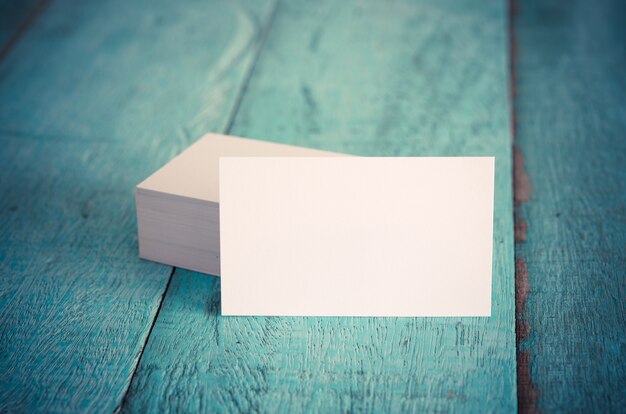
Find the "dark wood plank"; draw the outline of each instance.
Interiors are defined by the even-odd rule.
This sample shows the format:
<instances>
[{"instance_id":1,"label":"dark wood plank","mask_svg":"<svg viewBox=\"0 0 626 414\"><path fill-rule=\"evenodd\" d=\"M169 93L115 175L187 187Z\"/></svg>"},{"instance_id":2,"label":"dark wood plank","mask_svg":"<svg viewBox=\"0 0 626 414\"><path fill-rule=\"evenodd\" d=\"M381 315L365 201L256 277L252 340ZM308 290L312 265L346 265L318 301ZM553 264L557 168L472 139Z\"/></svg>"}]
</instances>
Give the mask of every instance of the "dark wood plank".
<instances>
[{"instance_id":1,"label":"dark wood plank","mask_svg":"<svg viewBox=\"0 0 626 414\"><path fill-rule=\"evenodd\" d=\"M290 318L220 317L219 279L177 269L124 404L125 411L319 412L510 412L516 409L511 133L509 120L506 7L504 2L331 2L281 2L230 133L365 155L493 155L497 157L493 310L492 318Z\"/></svg>"},{"instance_id":2,"label":"dark wood plank","mask_svg":"<svg viewBox=\"0 0 626 414\"><path fill-rule=\"evenodd\" d=\"M514 29L518 53L514 62L517 94L515 100L517 131L516 182L518 315L520 410L524 412L622 412L626 404L626 299L626 75L626 7L622 1L566 2L531 0L518 3Z\"/></svg>"},{"instance_id":3,"label":"dark wood plank","mask_svg":"<svg viewBox=\"0 0 626 414\"><path fill-rule=\"evenodd\" d=\"M221 129L226 125L258 49L258 36L271 13L272 2L254 2L235 5L227 2L112 1L96 2L58 0L43 14L0 66L0 166L0 374L0 412L112 412L122 401L173 269L141 260L137 256L134 186L206 130Z\"/></svg>"}]
</instances>

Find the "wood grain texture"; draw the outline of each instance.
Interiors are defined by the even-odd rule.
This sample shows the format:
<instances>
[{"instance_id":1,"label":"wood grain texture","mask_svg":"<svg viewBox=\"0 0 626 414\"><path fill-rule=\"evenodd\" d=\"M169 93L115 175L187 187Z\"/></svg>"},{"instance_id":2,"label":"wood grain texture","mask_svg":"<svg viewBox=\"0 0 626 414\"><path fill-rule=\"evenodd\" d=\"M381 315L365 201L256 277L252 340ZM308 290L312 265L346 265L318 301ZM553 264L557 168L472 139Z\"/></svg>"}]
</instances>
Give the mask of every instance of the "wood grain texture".
<instances>
[{"instance_id":1,"label":"wood grain texture","mask_svg":"<svg viewBox=\"0 0 626 414\"><path fill-rule=\"evenodd\" d=\"M564 2L545 0L530 0L518 3L515 31L518 52L514 66L517 80L515 104L517 125L516 144L520 150L515 169L522 182L516 213L520 235L517 246L519 319L518 330L520 358L520 409L524 412L623 412L626 405L626 283L626 78L623 71L626 66L626 6L622 1Z\"/></svg>"},{"instance_id":2,"label":"wood grain texture","mask_svg":"<svg viewBox=\"0 0 626 414\"><path fill-rule=\"evenodd\" d=\"M515 365L512 172L508 87L506 4L502 2L448 1L438 2L281 2L229 133L363 155L496 155L496 184L493 287L493 314L491 318L308 318L220 317L220 279L186 271L176 270L124 404L123 411L312 412L511 412L517 409Z\"/></svg>"},{"instance_id":3,"label":"wood grain texture","mask_svg":"<svg viewBox=\"0 0 626 414\"><path fill-rule=\"evenodd\" d=\"M258 37L273 8L269 1L235 5L225 2L181 4L167 1L127 1L90 2L58 0L40 17L0 66L0 195L0 412L112 412L122 401L173 269L138 259L133 187L204 131L226 126L258 49Z\"/></svg>"}]
</instances>

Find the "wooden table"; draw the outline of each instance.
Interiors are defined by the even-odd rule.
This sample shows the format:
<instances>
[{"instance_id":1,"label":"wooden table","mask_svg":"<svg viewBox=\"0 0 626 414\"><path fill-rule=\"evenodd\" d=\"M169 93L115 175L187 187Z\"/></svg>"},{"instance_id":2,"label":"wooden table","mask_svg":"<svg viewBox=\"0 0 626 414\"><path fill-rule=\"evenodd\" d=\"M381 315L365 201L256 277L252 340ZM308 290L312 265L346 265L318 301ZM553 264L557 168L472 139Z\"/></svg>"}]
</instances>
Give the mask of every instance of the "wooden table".
<instances>
[{"instance_id":1,"label":"wooden table","mask_svg":"<svg viewBox=\"0 0 626 414\"><path fill-rule=\"evenodd\" d=\"M0 412L149 411L290 412L619 412L626 406L626 48L626 11L622 1L484 1L291 1L43 0L0 0ZM133 188L137 183L208 130L361 155L496 155L493 309L492 318L220 318L220 279L139 260L137 250Z\"/></svg>"}]
</instances>

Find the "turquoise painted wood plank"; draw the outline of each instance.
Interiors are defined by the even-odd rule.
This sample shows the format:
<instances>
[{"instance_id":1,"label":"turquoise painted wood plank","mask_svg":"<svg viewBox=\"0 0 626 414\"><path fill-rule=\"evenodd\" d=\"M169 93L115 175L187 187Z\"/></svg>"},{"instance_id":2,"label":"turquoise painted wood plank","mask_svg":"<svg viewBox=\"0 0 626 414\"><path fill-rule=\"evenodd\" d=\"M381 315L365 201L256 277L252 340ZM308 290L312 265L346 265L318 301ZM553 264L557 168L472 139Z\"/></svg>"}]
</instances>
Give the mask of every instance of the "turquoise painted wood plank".
<instances>
[{"instance_id":1,"label":"turquoise painted wood plank","mask_svg":"<svg viewBox=\"0 0 626 414\"><path fill-rule=\"evenodd\" d=\"M492 318L304 318L220 317L220 279L186 271L176 270L122 409L128 412L163 411L276 412L513 412L517 406L516 396L511 132L509 120L506 6L504 2L447 1L439 2L281 2L230 133L364 155L496 155L495 246Z\"/></svg>"},{"instance_id":2,"label":"turquoise painted wood plank","mask_svg":"<svg viewBox=\"0 0 626 414\"><path fill-rule=\"evenodd\" d=\"M184 4L164 0L132 2L117 0L84 3L77 0L62 0L52 4L51 8L11 54L11 61L3 66L3 81L0 85L0 95L5 103L0 114L0 130L49 138L68 135L89 139L127 139L150 141L156 136L177 138L185 145L207 131L223 128L229 119L225 116L235 104L241 82L253 56L249 53L271 7L267 2L236 5L226 1L206 2L194 0ZM170 153L178 152L181 146L168 148ZM53 47L55 53L43 53Z\"/></svg>"},{"instance_id":3,"label":"turquoise painted wood plank","mask_svg":"<svg viewBox=\"0 0 626 414\"><path fill-rule=\"evenodd\" d=\"M12 48L16 45L20 38L27 30L33 22L36 17L42 10L46 4L48 0L0 0L0 60L9 53Z\"/></svg>"},{"instance_id":4,"label":"turquoise painted wood plank","mask_svg":"<svg viewBox=\"0 0 626 414\"><path fill-rule=\"evenodd\" d=\"M90 2L58 0L52 4L0 65L0 166L0 374L0 412L108 412L119 406L129 384L173 269L138 259L134 199L134 186L206 130L219 129L227 125L258 50L258 39L274 8L271 2L232 3L228 2L111 1Z\"/></svg>"},{"instance_id":5,"label":"turquoise painted wood plank","mask_svg":"<svg viewBox=\"0 0 626 414\"><path fill-rule=\"evenodd\" d=\"M0 412L67 412L112 410L121 400L157 309L170 272L168 268L138 260L135 253L136 243L132 189L137 173L153 163L145 158L163 159L161 151L147 145L129 145L70 140L55 142L2 135L0 157L3 166L0 176L0 208L2 220L0 226L0 380Z\"/></svg>"},{"instance_id":6,"label":"turquoise painted wood plank","mask_svg":"<svg viewBox=\"0 0 626 414\"><path fill-rule=\"evenodd\" d=\"M621 1L565 2L531 0L518 3L515 27L518 55L515 61L517 134L515 140L519 150L516 165L517 264L520 408L526 412L623 412L626 405L626 283L626 105L626 47L626 5Z\"/></svg>"}]
</instances>

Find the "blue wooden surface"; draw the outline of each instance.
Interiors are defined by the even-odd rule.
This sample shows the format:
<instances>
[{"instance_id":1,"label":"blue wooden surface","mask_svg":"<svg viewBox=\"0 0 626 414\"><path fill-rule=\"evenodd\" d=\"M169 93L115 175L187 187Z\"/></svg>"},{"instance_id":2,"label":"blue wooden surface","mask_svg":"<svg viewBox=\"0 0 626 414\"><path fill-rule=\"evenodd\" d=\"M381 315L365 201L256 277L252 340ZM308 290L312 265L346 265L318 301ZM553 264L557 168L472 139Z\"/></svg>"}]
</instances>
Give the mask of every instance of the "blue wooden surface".
<instances>
[{"instance_id":1,"label":"blue wooden surface","mask_svg":"<svg viewBox=\"0 0 626 414\"><path fill-rule=\"evenodd\" d=\"M616 0L559 2L547 0L518 1L515 31L518 52L514 64L516 83L515 109L517 125L516 144L520 150L516 167L517 230L518 306L520 409L529 412L624 412L626 405L626 43L626 3Z\"/></svg>"},{"instance_id":2,"label":"blue wooden surface","mask_svg":"<svg viewBox=\"0 0 626 414\"><path fill-rule=\"evenodd\" d=\"M510 412L516 409L512 234L511 157L506 78L507 43L506 4L501 1L355 3L257 2L146 1L0 1L0 94L0 412L145 411L425 411ZM173 269L137 260L133 186L206 131L217 131L366 155L497 154L494 290L493 319L219 318L219 279ZM625 287L626 205L625 8L620 1L572 2L514 0L516 152L515 161L516 238L517 378L520 412L620 412L625 404Z\"/></svg>"},{"instance_id":3,"label":"blue wooden surface","mask_svg":"<svg viewBox=\"0 0 626 414\"><path fill-rule=\"evenodd\" d=\"M0 339L0 412L110 412L121 404L173 269L138 259L134 199L134 186L206 130L222 129L227 124L256 52L259 27L269 13L271 4L259 2L233 7L228 3L149 1L121 1L93 2L55 0L20 39L0 65Z\"/></svg>"},{"instance_id":4,"label":"blue wooden surface","mask_svg":"<svg viewBox=\"0 0 626 414\"><path fill-rule=\"evenodd\" d=\"M320 2L281 2L229 133L364 155L493 155L497 156L493 314L492 318L275 318L219 317L219 279L177 269L123 406L125 411L319 412L510 412L516 409L511 135L509 122L506 6L504 2L447 1L443 2Z\"/></svg>"}]
</instances>

